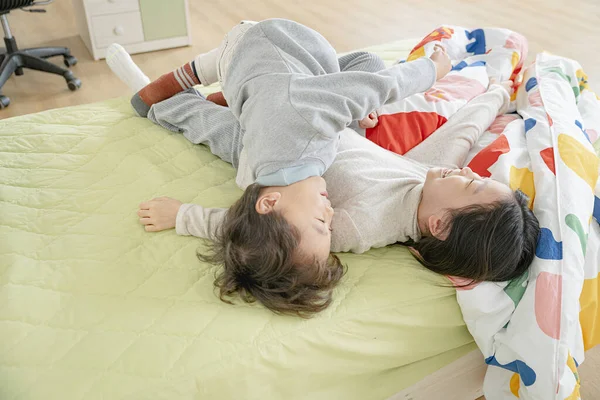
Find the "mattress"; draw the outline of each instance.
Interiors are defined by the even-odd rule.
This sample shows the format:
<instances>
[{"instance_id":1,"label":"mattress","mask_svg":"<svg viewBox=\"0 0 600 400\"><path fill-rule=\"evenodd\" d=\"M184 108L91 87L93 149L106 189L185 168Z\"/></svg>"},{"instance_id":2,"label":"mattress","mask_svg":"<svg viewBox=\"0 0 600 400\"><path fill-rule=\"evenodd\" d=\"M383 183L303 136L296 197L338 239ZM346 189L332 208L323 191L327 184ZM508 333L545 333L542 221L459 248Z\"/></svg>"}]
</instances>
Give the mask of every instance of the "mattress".
<instances>
[{"instance_id":1,"label":"mattress","mask_svg":"<svg viewBox=\"0 0 600 400\"><path fill-rule=\"evenodd\" d=\"M210 153L206 147L189 143L182 135L171 133L134 114L126 97L90 104L0 120L0 399L7 399L303 399L378 399L388 397L476 348L461 316L454 290L444 278L423 269L400 244L358 255L340 254L349 271L335 291L332 306L312 319L276 315L256 304L225 304L214 294L213 283L216 267L199 262L195 252L206 250L206 242L196 238L177 236L173 230L150 234L144 231L136 215L138 203L161 195L213 207L230 206L242 193L235 185L233 168ZM416 41L408 40L371 48L389 62L406 55Z\"/></svg>"}]
</instances>

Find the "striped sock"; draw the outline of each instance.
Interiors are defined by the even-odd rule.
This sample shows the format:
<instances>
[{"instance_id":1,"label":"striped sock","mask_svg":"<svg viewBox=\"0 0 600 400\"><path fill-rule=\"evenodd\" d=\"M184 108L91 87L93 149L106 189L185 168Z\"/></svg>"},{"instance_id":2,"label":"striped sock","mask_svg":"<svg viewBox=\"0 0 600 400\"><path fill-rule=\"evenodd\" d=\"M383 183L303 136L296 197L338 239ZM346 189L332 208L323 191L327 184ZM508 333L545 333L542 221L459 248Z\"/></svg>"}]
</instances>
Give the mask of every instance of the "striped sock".
<instances>
[{"instance_id":1,"label":"striped sock","mask_svg":"<svg viewBox=\"0 0 600 400\"><path fill-rule=\"evenodd\" d=\"M201 83L196 73L194 61L191 61L171 72L163 75L143 88L132 97L131 103L139 116L146 117L149 110L152 105L173 96L178 93Z\"/></svg>"}]
</instances>

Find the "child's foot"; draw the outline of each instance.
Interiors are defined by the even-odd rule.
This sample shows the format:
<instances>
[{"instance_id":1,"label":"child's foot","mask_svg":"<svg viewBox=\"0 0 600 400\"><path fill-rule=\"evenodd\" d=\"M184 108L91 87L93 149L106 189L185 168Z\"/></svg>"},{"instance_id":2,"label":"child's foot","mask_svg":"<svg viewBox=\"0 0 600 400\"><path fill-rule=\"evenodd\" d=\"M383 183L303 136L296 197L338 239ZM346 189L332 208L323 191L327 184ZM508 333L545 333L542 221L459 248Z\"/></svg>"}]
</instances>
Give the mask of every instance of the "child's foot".
<instances>
[{"instance_id":1,"label":"child's foot","mask_svg":"<svg viewBox=\"0 0 600 400\"><path fill-rule=\"evenodd\" d=\"M150 79L146 76L134 62L124 48L115 42L108 47L106 57L106 61L113 73L119 77L121 81L128 85L133 92L137 92L150 83Z\"/></svg>"},{"instance_id":2,"label":"child's foot","mask_svg":"<svg viewBox=\"0 0 600 400\"><path fill-rule=\"evenodd\" d=\"M201 82L196 71L195 62L191 61L171 72L164 74L156 80L150 83L137 92L131 99L131 103L133 107L140 116L146 117L152 105L169 98L180 92L201 84Z\"/></svg>"}]
</instances>

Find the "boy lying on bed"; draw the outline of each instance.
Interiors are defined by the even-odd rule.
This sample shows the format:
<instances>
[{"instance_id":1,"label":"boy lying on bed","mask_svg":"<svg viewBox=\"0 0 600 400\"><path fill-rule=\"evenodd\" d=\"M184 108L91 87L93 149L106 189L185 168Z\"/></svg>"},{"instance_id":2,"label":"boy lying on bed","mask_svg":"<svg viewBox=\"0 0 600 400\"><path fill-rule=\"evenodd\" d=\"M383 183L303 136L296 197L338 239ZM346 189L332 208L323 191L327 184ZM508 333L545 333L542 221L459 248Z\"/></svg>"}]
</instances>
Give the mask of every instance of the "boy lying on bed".
<instances>
[{"instance_id":1,"label":"boy lying on bed","mask_svg":"<svg viewBox=\"0 0 600 400\"><path fill-rule=\"evenodd\" d=\"M229 34L224 43L240 43L235 53L222 44L219 68L211 74L202 57L145 87L131 100L138 113L171 130L183 133L191 142L208 144L212 152L238 168L237 183L246 189L241 199L228 210L204 208L161 197L142 204L138 213L148 232L177 227L177 232L215 239L213 260L225 268L217 280L222 299L237 292L247 301L258 300L274 311L305 314L322 310L331 302L331 290L343 275L343 267L330 250L363 252L373 247L414 240L426 266L438 272L475 279L504 280L522 273L532 259L538 227L524 195L494 181L482 179L468 169L456 170L477 138L509 100L506 89L494 85L442 131L428 150L414 150L415 160L440 162L453 168L429 168L407 157L399 157L373 144L345 127L385 103L426 88L449 70L445 59L435 69L427 58L377 73L356 72L361 69L374 72L384 68L380 59L367 53L353 53L338 60L330 46L315 32L289 21L272 20L254 24L241 24ZM195 69L198 81L208 84L220 77L230 110L207 101L193 89L181 91ZM178 81L165 91L167 80ZM405 82L407 75L414 75L415 82ZM330 184L329 195L321 174ZM444 59L442 51L433 58ZM515 250L511 258L506 249ZM223 69L223 61L232 65Z\"/></svg>"}]
</instances>

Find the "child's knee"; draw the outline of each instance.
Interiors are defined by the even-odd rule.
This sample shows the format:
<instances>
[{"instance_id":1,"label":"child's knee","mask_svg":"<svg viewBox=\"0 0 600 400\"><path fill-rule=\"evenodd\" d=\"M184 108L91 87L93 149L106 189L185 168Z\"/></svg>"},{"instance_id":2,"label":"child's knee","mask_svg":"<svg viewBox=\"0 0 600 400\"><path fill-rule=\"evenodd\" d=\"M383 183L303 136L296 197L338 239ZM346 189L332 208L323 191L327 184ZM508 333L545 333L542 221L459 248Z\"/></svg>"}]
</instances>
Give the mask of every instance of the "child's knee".
<instances>
[{"instance_id":1,"label":"child's knee","mask_svg":"<svg viewBox=\"0 0 600 400\"><path fill-rule=\"evenodd\" d=\"M367 53L369 62L373 67L374 70L379 71L385 69L385 63L382 58L378 55L373 53Z\"/></svg>"}]
</instances>

